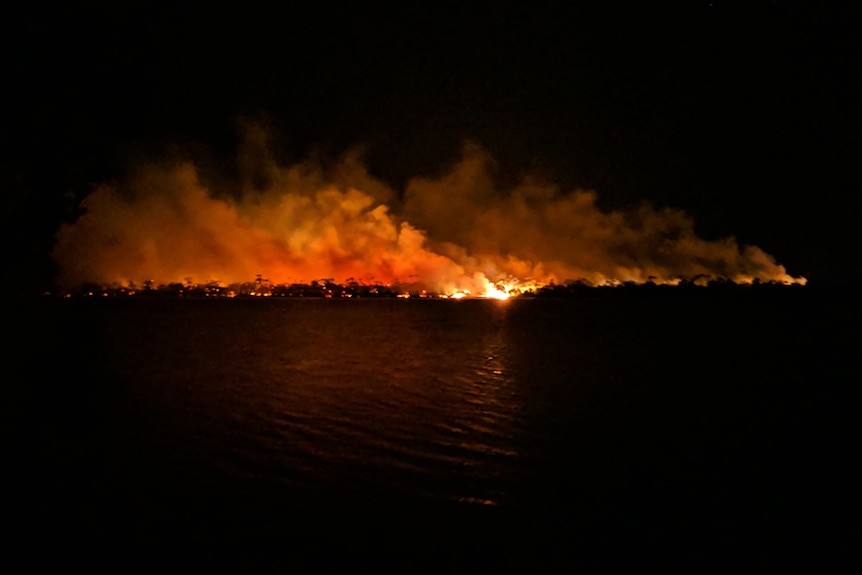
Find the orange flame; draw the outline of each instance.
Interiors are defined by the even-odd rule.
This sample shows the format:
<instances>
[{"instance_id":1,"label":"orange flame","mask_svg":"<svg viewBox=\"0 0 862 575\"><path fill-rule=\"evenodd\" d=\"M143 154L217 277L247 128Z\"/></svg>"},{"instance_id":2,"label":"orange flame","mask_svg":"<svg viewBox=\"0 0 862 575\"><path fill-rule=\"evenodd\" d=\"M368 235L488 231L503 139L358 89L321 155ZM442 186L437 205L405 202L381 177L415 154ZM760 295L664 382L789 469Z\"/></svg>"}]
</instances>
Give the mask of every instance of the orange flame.
<instances>
[{"instance_id":1,"label":"orange flame","mask_svg":"<svg viewBox=\"0 0 862 575\"><path fill-rule=\"evenodd\" d=\"M267 183L262 190L246 184L235 197L214 195L201 181L191 164L162 168L147 165L115 186L99 185L84 202L85 216L59 230L54 254L60 269L59 284L69 288L89 281L105 285L186 282L245 282L261 273L273 284L307 282L324 277L340 283L358 282L397 285L406 293L424 290L453 297L483 297L503 300L556 281L579 280L602 286L627 282L675 284L685 278L705 281L719 277L746 284L755 280L805 284L805 278L794 277L758 247L738 245L732 238L709 242L696 236L692 220L682 211L641 206L625 212L601 212L593 192L577 190L568 193L528 181L511 190L496 189L487 171L488 156L477 148L468 148L462 161L438 181L420 177L409 182L399 202L399 194L372 176L350 157L330 175L309 164L285 167L263 158Z\"/></svg>"}]
</instances>

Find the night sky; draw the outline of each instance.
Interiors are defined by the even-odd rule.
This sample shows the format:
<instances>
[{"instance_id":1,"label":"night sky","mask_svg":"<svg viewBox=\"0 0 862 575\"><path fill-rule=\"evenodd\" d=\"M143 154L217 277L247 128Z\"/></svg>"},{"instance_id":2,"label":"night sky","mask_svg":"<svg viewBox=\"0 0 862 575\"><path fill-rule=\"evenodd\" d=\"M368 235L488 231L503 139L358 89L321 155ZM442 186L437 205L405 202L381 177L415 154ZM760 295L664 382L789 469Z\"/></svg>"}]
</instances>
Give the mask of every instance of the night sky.
<instances>
[{"instance_id":1,"label":"night sky","mask_svg":"<svg viewBox=\"0 0 862 575\"><path fill-rule=\"evenodd\" d=\"M762 247L795 275L806 275L812 283L859 282L856 199L862 189L858 171L862 59L857 20L850 12L812 1L684 2L506 3L505 7L460 2L398 3L398 7L369 5L346 10L337 3L273 8L248 2L232 8L184 4L154 7L146 3L87 3L55 9L37 5L5 11L2 38L2 63L5 107L0 175L4 270L18 290L50 290L55 272L50 255L57 226L76 217L80 200L99 182L112 179L142 160L155 157L193 158L206 169L229 175L235 168L239 123L246 118L264 123L277 135L278 153L288 162L315 155L326 160L361 145L372 173L400 189L411 176L436 174L459 156L465 141L479 143L496 161L495 178L512 183L532 173L568 189L596 189L601 207L611 210L643 201L683 209L695 219L698 234L707 239L729 236Z\"/></svg>"}]
</instances>

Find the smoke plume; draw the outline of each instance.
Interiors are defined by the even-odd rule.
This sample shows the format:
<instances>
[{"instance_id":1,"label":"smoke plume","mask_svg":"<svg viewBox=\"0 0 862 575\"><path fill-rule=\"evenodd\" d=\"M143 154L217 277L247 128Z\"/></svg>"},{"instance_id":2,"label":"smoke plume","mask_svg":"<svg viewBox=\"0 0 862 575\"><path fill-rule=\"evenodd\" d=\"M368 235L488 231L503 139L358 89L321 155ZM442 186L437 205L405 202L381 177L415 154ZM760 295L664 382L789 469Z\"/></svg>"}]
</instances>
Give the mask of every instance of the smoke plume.
<instances>
[{"instance_id":1,"label":"smoke plume","mask_svg":"<svg viewBox=\"0 0 862 575\"><path fill-rule=\"evenodd\" d=\"M217 194L203 183L194 164L148 165L116 183L98 185L83 203L84 215L58 232L54 255L60 269L59 284L67 289L88 281L101 284L196 282L245 283L260 274L274 283L299 283L326 278L339 282L389 283L443 293L485 293L495 284L509 291L573 279L598 284L625 282L675 283L682 278L722 278L744 283L756 280L801 283L758 247L738 245L732 237L710 242L695 235L693 220L682 211L640 205L624 211L601 211L593 191L567 191L528 180L511 189L499 189L489 172L490 156L477 146L465 146L461 160L439 178L414 178L400 194L368 173L354 154L329 171L307 162L289 166L280 165L271 155L262 132L252 130L238 159L240 186L233 195Z\"/></svg>"}]
</instances>

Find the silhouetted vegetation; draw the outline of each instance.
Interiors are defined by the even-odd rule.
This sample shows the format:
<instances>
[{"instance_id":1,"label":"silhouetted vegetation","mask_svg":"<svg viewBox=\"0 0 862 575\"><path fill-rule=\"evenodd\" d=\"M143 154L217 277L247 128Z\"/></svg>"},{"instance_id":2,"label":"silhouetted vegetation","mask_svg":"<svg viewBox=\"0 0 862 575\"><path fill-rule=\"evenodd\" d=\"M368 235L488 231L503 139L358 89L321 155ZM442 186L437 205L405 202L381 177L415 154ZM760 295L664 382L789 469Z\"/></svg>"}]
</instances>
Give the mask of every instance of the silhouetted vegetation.
<instances>
[{"instance_id":1,"label":"silhouetted vegetation","mask_svg":"<svg viewBox=\"0 0 862 575\"><path fill-rule=\"evenodd\" d=\"M677 284L657 284L651 281L645 283L625 282L618 285L595 286L583 281L570 281L560 284L549 284L538 289L531 295L537 298L585 298L608 297L621 298L706 297L731 297L755 294L766 296L786 295L806 290L804 286L797 284L786 284L779 282L762 282L758 280L744 284L725 279L681 278Z\"/></svg>"},{"instance_id":2,"label":"silhouetted vegetation","mask_svg":"<svg viewBox=\"0 0 862 575\"><path fill-rule=\"evenodd\" d=\"M392 298L400 297L445 298L445 294L430 292L420 289L390 284L368 284L350 280L342 285L330 278L317 280L306 283L274 284L258 275L254 281L225 285L215 282L196 284L189 278L186 282L155 285L149 281L141 285L101 285L87 282L75 289L53 294L61 297L156 298L255 298L259 297L294 298ZM581 280L571 280L561 283L552 283L538 288L516 293L509 293L511 297L548 299L614 297L658 298L667 297L731 297L744 294L781 295L798 292L804 288L799 284L788 285L778 282L755 281L746 285L723 279L707 279L698 277L691 279L681 278L677 284L657 284L651 280L645 283L626 282L615 285L596 286Z\"/></svg>"}]
</instances>

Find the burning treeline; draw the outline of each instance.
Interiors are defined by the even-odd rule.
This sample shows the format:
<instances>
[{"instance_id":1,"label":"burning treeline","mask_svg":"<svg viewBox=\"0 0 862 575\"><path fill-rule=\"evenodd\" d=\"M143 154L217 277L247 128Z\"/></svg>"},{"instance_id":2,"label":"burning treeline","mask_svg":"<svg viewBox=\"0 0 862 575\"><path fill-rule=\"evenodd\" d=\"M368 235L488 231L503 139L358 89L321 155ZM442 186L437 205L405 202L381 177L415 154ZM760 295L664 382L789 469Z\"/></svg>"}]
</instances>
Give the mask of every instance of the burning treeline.
<instances>
[{"instance_id":1,"label":"burning treeline","mask_svg":"<svg viewBox=\"0 0 862 575\"><path fill-rule=\"evenodd\" d=\"M273 284L306 283L323 277L339 283L359 282L448 295L497 296L570 280L599 285L633 282L677 283L682 279L726 279L738 283L761 281L804 283L804 278L793 278L761 248L739 245L731 238L710 242L695 236L693 220L679 210L653 208L644 204L625 211L600 211L593 191L564 191L527 180L512 189L498 189L489 173L490 157L476 146L466 146L461 160L439 179L416 178L408 182L401 195L373 176L351 155L328 172L308 162L284 167L273 159L263 144L251 142L240 155L240 184L233 194L217 194L203 183L193 163L143 166L120 182L98 185L83 202L84 216L59 230L54 255L60 268L59 285L70 289L86 282L109 285L189 283L227 285L263 275Z\"/></svg>"}]
</instances>

